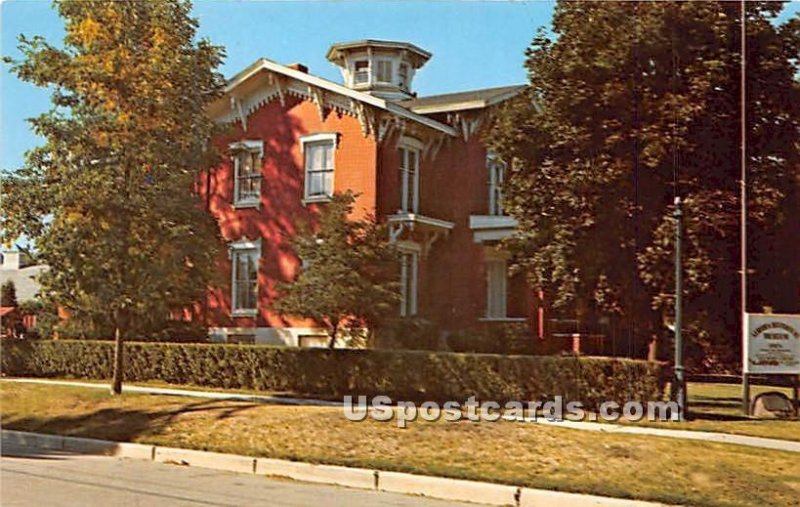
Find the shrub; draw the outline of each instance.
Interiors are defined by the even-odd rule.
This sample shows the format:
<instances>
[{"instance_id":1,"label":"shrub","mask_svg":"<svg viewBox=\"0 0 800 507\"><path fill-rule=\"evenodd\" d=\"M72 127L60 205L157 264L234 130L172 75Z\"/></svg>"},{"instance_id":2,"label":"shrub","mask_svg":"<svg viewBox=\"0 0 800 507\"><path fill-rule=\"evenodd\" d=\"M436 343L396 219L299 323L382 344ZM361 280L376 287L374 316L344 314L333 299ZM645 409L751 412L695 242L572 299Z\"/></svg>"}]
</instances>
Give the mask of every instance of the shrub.
<instances>
[{"instance_id":1,"label":"shrub","mask_svg":"<svg viewBox=\"0 0 800 507\"><path fill-rule=\"evenodd\" d=\"M449 349L454 352L475 353L511 354L534 354L539 341L534 338L528 322L520 323L486 323L480 326L454 332L447 337L447 344Z\"/></svg>"},{"instance_id":2,"label":"shrub","mask_svg":"<svg viewBox=\"0 0 800 507\"><path fill-rule=\"evenodd\" d=\"M126 345L125 378L129 381L159 381L215 388L234 388L290 392L299 395L339 399L346 394L374 396L382 394L398 400L443 402L449 400L462 401L473 395L479 400L545 400L561 394L566 400L583 402L588 409L596 409L601 401L653 400L662 398L666 370L658 363L612 358L534 356L512 356L393 350L305 349L249 345L152 343L136 342ZM113 342L102 341L44 340L35 342L5 343L0 366L4 374L19 376L109 379L112 371Z\"/></svg>"},{"instance_id":3,"label":"shrub","mask_svg":"<svg viewBox=\"0 0 800 507\"><path fill-rule=\"evenodd\" d=\"M388 321L383 327L376 331L381 348L391 348L417 350L439 350L440 328L435 322L418 317L405 317Z\"/></svg>"}]
</instances>

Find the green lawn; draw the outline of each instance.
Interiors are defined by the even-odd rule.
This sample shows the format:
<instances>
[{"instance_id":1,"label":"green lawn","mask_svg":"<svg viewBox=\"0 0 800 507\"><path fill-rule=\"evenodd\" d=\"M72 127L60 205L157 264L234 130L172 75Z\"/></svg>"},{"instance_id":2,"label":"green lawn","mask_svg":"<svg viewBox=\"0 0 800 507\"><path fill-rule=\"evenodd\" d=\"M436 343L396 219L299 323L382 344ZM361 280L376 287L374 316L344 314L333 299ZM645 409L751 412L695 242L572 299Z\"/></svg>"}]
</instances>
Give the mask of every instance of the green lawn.
<instances>
[{"instance_id":1,"label":"green lawn","mask_svg":"<svg viewBox=\"0 0 800 507\"><path fill-rule=\"evenodd\" d=\"M800 492L800 461L797 454L729 445L640 436L600 434L524 423L416 422L401 430L392 423L346 421L339 408L278 406L254 403L129 394L115 398L100 390L2 382L0 386L3 428L73 435L201 449L260 456L419 473L680 504L709 506L796 505Z\"/></svg>"},{"instance_id":2,"label":"green lawn","mask_svg":"<svg viewBox=\"0 0 800 507\"><path fill-rule=\"evenodd\" d=\"M621 422L625 424L635 424L668 429L680 429L717 432L800 441L800 419L796 418L787 420L757 419L746 416L741 409L741 385L734 384L690 383L687 387L691 420L684 422L656 422L642 421L635 423ZM759 386L752 386L751 391L751 398L762 392L773 391L784 392L790 399L792 395L791 389Z\"/></svg>"}]
</instances>

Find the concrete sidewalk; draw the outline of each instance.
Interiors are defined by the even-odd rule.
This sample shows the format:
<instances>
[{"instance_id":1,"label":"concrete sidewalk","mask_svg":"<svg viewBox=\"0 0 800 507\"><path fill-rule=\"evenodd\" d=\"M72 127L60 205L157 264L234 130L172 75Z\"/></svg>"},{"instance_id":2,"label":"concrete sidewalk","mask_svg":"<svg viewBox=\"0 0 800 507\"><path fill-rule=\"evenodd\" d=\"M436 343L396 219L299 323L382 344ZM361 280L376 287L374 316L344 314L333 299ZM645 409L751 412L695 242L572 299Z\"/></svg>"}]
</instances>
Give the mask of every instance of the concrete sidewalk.
<instances>
[{"instance_id":1,"label":"concrete sidewalk","mask_svg":"<svg viewBox=\"0 0 800 507\"><path fill-rule=\"evenodd\" d=\"M723 433L686 430L675 430L616 424L575 421L550 421L543 417L521 419L504 417L504 420L539 424L568 429L608 433L671 438L737 445L790 452L800 453L800 442ZM256 395L210 391L151 387L124 384L123 392L229 400L246 401L271 404L306 406L322 406L341 407L342 402L263 395ZM2 382L11 382L80 387L110 390L110 384L40 379L18 378L2 378ZM800 431L800 421L798 427Z\"/></svg>"}]
</instances>

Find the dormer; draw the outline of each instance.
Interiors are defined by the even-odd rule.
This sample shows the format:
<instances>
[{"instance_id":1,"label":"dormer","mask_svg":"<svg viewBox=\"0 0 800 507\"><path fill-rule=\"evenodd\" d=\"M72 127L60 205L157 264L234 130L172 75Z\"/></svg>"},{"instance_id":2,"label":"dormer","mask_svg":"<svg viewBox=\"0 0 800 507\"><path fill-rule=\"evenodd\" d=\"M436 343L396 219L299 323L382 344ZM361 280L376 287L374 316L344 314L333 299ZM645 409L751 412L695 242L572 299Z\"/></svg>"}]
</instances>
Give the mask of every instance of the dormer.
<instances>
[{"instance_id":1,"label":"dormer","mask_svg":"<svg viewBox=\"0 0 800 507\"><path fill-rule=\"evenodd\" d=\"M342 74L345 86L360 91L389 100L404 100L414 97L411 85L415 72L427 62L432 54L410 43L390 41L363 40L354 42L338 43L331 46L326 56L328 60L338 66Z\"/></svg>"}]
</instances>

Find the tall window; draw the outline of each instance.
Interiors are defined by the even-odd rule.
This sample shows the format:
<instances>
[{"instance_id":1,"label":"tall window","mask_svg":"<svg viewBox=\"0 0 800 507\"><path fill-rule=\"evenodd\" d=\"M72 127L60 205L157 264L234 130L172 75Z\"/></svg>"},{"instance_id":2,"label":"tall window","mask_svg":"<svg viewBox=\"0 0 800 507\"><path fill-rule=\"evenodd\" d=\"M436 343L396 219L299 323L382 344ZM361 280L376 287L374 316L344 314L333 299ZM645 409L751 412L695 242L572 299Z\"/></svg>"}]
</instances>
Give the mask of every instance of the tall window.
<instances>
[{"instance_id":1,"label":"tall window","mask_svg":"<svg viewBox=\"0 0 800 507\"><path fill-rule=\"evenodd\" d=\"M329 134L325 133L306 136L301 139L304 154L305 176L305 200L327 200L332 196L334 189L334 163L336 139L336 134Z\"/></svg>"},{"instance_id":2,"label":"tall window","mask_svg":"<svg viewBox=\"0 0 800 507\"><path fill-rule=\"evenodd\" d=\"M245 242L233 245L231 250L232 268L232 309L234 314L253 314L257 311L258 303L258 267L260 255L260 246L256 243Z\"/></svg>"},{"instance_id":3,"label":"tall window","mask_svg":"<svg viewBox=\"0 0 800 507\"><path fill-rule=\"evenodd\" d=\"M489 215L504 215L503 208L503 187L505 178L506 164L492 152L487 153L487 168L489 172Z\"/></svg>"},{"instance_id":4,"label":"tall window","mask_svg":"<svg viewBox=\"0 0 800 507\"><path fill-rule=\"evenodd\" d=\"M505 260L499 259L489 259L486 263L487 289L487 294L486 317L492 319L502 319L507 317L507 264Z\"/></svg>"},{"instance_id":5,"label":"tall window","mask_svg":"<svg viewBox=\"0 0 800 507\"><path fill-rule=\"evenodd\" d=\"M409 316L413 316L417 314L418 274L418 253L414 251L409 251L400 253L400 262L401 271L400 275L401 287L401 298L400 315L404 317Z\"/></svg>"},{"instance_id":6,"label":"tall window","mask_svg":"<svg viewBox=\"0 0 800 507\"><path fill-rule=\"evenodd\" d=\"M262 176L261 172L262 160L262 149L263 143L259 141L242 141L231 145L234 163L234 205L257 205L260 198Z\"/></svg>"},{"instance_id":7,"label":"tall window","mask_svg":"<svg viewBox=\"0 0 800 507\"><path fill-rule=\"evenodd\" d=\"M418 213L419 189L419 150L411 147L403 147L399 148L400 164L401 188L401 206L400 211L404 213Z\"/></svg>"},{"instance_id":8,"label":"tall window","mask_svg":"<svg viewBox=\"0 0 800 507\"><path fill-rule=\"evenodd\" d=\"M391 60L378 60L376 63L376 81L380 83L392 83L393 79L392 80L393 66Z\"/></svg>"}]
</instances>

